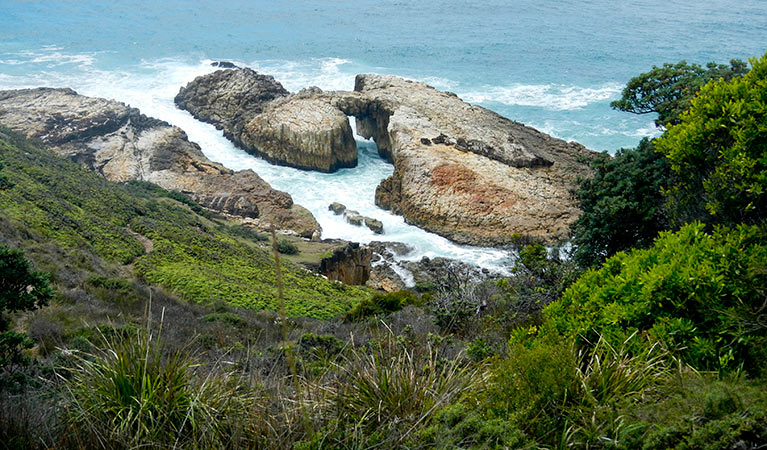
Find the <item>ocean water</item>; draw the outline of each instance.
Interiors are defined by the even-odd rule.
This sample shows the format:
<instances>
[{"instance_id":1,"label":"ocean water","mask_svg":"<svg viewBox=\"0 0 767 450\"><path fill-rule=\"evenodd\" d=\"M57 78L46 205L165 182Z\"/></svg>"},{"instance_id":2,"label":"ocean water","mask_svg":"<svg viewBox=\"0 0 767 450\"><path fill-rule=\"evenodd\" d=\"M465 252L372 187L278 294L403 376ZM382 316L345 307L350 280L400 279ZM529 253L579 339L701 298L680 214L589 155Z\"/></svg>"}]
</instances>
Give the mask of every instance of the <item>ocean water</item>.
<instances>
[{"instance_id":1,"label":"ocean water","mask_svg":"<svg viewBox=\"0 0 767 450\"><path fill-rule=\"evenodd\" d=\"M323 237L339 237L364 242L380 238L405 242L417 249L409 258L446 255L497 269L509 264L505 251L461 246L404 223L403 219L376 208L373 201L375 187L393 168L377 157L373 143L359 139L360 166L326 175L270 165L235 148L218 131L174 107L172 100L178 89L196 76L215 70L209 63L226 59L274 76L292 91L313 85L326 89L352 89L355 73L391 73L420 80L561 138L609 152L635 145L641 137L657 135L652 116L637 116L612 110L609 106L629 78L662 63L682 60L699 63L762 56L767 48L767 3L762 0L662 0L609 1L501 0L472 1L462 0L327 0L323 1L241 0L186 0L105 2L97 0L0 1L0 89L43 86L72 87L82 94L117 99L183 128L208 157L233 169L252 168L277 189L285 190L315 214L323 228ZM327 204L336 200L361 213L382 219L386 232L383 237L345 223L327 211Z\"/></svg>"}]
</instances>

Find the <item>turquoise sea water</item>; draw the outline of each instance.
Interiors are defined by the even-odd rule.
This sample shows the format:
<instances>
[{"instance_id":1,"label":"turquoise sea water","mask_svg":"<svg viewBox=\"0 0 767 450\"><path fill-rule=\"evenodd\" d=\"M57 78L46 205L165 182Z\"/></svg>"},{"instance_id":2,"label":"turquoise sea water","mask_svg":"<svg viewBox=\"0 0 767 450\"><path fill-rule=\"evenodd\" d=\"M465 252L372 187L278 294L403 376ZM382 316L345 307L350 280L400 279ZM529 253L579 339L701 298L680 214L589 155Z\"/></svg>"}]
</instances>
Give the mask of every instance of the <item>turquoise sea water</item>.
<instances>
[{"instance_id":1,"label":"turquoise sea water","mask_svg":"<svg viewBox=\"0 0 767 450\"><path fill-rule=\"evenodd\" d=\"M328 175L275 167L235 149L212 128L173 108L172 99L179 87L198 75L211 71L211 60L231 60L275 76L291 91L314 84L325 89L352 89L354 74L366 72L391 73L417 79L567 140L575 140L591 148L610 151L634 145L643 136L656 134L652 116L636 116L611 110L609 105L629 78L657 64L682 60L701 63L762 55L767 49L767 3L762 0L723 1L637 0L632 2L528 0L449 1L325 0L321 1L191 0L105 2L96 0L22 1L0 0L0 89L39 86L68 86L84 94L117 99L184 128L208 156L234 169L253 168L278 189L286 190L318 216L326 237L343 237L366 241L376 238L370 233L344 224L326 212L327 203L338 201L384 220L388 239L408 242L418 248L413 257L442 255L462 258L490 266L502 264L503 252L461 247L405 224L402 220L373 206L373 192L378 180L391 173L391 167L377 158L370 143L361 142L360 167Z\"/></svg>"}]
</instances>

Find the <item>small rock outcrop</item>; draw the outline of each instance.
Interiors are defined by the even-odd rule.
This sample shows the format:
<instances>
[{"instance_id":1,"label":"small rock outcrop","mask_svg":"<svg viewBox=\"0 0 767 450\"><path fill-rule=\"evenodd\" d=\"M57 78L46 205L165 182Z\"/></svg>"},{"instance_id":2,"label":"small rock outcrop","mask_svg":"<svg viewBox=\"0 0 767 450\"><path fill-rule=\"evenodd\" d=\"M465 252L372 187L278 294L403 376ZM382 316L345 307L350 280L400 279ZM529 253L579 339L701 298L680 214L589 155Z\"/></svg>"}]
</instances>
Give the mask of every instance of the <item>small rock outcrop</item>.
<instances>
[{"instance_id":1,"label":"small rock outcrop","mask_svg":"<svg viewBox=\"0 0 767 450\"><path fill-rule=\"evenodd\" d=\"M323 259L320 264L319 272L331 280L337 280L349 285L365 285L370 277L372 250L367 246L362 246L357 243L348 243L348 245L334 250L332 256Z\"/></svg>"},{"instance_id":2,"label":"small rock outcrop","mask_svg":"<svg viewBox=\"0 0 767 450\"><path fill-rule=\"evenodd\" d=\"M364 217L364 222L365 226L369 228L372 231L377 234L383 234L384 231L382 222L376 219L368 217Z\"/></svg>"},{"instance_id":3,"label":"small rock outcrop","mask_svg":"<svg viewBox=\"0 0 767 450\"><path fill-rule=\"evenodd\" d=\"M266 104L277 98L288 96L289 92L271 76L259 74L251 69L230 68L213 72L196 78L181 89L174 99L175 104L181 109L188 111L197 119L212 124L223 131L227 138L240 145L242 132L249 121L256 115L262 112Z\"/></svg>"},{"instance_id":4,"label":"small rock outcrop","mask_svg":"<svg viewBox=\"0 0 767 450\"><path fill-rule=\"evenodd\" d=\"M289 194L273 189L252 170L234 172L206 158L197 144L190 142L182 130L167 123L141 114L139 110L115 101L82 96L70 89L37 88L0 92L0 124L12 130L41 141L53 150L114 181L142 180L152 182L166 189L184 192L205 207L235 216L272 223L279 228L292 230L301 235L308 237L321 228L309 211L302 207L294 204Z\"/></svg>"},{"instance_id":5,"label":"small rock outcrop","mask_svg":"<svg viewBox=\"0 0 767 450\"><path fill-rule=\"evenodd\" d=\"M273 163L304 169L332 172L340 168L353 167L357 165L357 148L347 116L339 109L329 103L318 88L310 88L291 96L273 77L259 74L253 70L246 69L221 70L198 77L181 89L175 99L176 106L188 111L196 118L211 123L224 130L225 136L247 151L262 157Z\"/></svg>"},{"instance_id":6,"label":"small rock outcrop","mask_svg":"<svg viewBox=\"0 0 767 450\"><path fill-rule=\"evenodd\" d=\"M332 211L335 215L339 215L343 214L346 210L346 206L342 204L337 202L334 202L329 205L328 210Z\"/></svg>"},{"instance_id":7,"label":"small rock outcrop","mask_svg":"<svg viewBox=\"0 0 767 450\"><path fill-rule=\"evenodd\" d=\"M358 211L354 210L349 210L347 209L344 213L344 217L347 222L353 225L362 226L364 218Z\"/></svg>"},{"instance_id":8,"label":"small rock outcrop","mask_svg":"<svg viewBox=\"0 0 767 450\"><path fill-rule=\"evenodd\" d=\"M377 234L383 234L384 231L382 222L376 219L361 215L358 211L348 209L343 205L338 203L334 203L329 206L329 210L333 211L337 215L343 214L346 221L351 224L357 226L362 226L363 224L372 231Z\"/></svg>"}]
</instances>

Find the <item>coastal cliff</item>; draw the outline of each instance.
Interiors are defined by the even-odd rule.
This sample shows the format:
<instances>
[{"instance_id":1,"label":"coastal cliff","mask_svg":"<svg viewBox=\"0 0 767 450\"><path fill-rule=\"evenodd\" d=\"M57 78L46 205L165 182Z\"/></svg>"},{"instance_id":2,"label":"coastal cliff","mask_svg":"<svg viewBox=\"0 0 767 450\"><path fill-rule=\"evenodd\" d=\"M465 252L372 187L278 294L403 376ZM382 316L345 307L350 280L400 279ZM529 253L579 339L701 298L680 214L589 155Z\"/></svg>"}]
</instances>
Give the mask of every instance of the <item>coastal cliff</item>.
<instances>
[{"instance_id":1,"label":"coastal cliff","mask_svg":"<svg viewBox=\"0 0 767 450\"><path fill-rule=\"evenodd\" d=\"M252 170L234 172L206 158L198 145L190 141L182 130L167 123L141 114L139 110L115 101L83 96L70 89L38 88L0 92L0 125L40 141L53 150L114 181L144 180L154 183L166 189L184 192L205 207L254 221L272 223L280 229L288 229L307 237L319 229L319 225L308 210L294 203L289 194L273 189Z\"/></svg>"}]
</instances>

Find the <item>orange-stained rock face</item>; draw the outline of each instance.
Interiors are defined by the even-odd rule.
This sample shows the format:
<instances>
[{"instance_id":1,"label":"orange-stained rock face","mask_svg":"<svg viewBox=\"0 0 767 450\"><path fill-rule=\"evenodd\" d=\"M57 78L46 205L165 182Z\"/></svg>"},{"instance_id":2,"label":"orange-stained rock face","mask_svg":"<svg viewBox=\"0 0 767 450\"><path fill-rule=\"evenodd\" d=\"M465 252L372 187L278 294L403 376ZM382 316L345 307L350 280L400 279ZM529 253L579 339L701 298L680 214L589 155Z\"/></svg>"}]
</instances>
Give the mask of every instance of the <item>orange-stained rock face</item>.
<instances>
[{"instance_id":1,"label":"orange-stained rock face","mask_svg":"<svg viewBox=\"0 0 767 450\"><path fill-rule=\"evenodd\" d=\"M483 108L468 104L453 94L441 92L425 84L387 75L357 75L354 91L364 95L369 106L362 117L357 116L358 131L384 145L386 155L395 165L394 175L382 181L376 192L376 203L384 208L403 215L407 222L444 236L458 243L478 245L501 245L509 243L514 234L526 235L550 242L568 238L570 224L581 214L571 193L578 178L591 176L590 170L585 160L596 154L582 146L557 139Z\"/></svg>"},{"instance_id":2,"label":"orange-stained rock face","mask_svg":"<svg viewBox=\"0 0 767 450\"><path fill-rule=\"evenodd\" d=\"M501 214L507 209L512 207L517 201L517 195L510 190L484 180L475 172L463 166L456 164L442 164L432 169L432 183L439 187L441 192L449 191L464 196L469 207L478 214L485 214L490 213Z\"/></svg>"}]
</instances>

